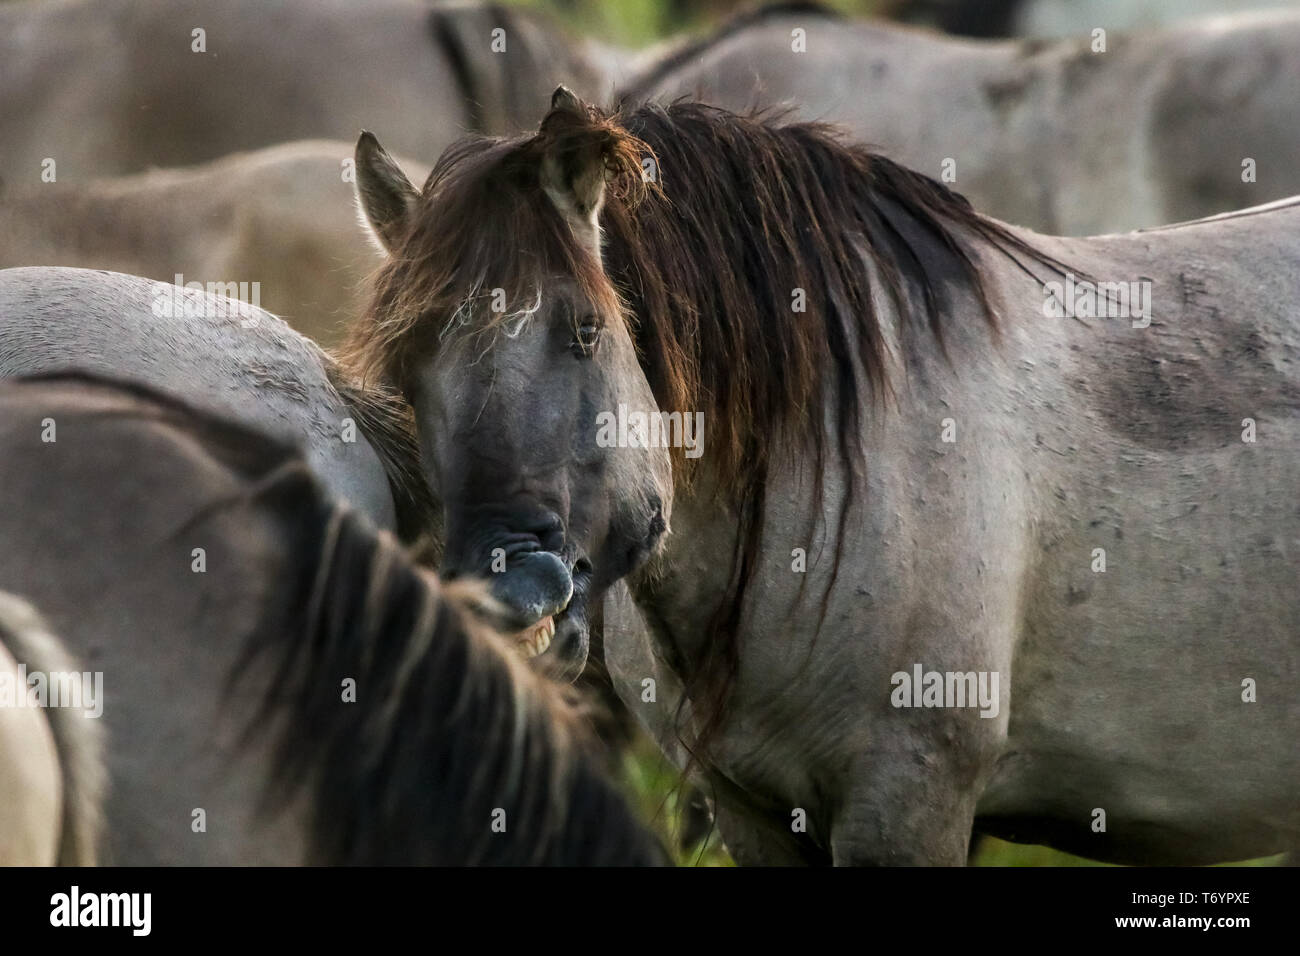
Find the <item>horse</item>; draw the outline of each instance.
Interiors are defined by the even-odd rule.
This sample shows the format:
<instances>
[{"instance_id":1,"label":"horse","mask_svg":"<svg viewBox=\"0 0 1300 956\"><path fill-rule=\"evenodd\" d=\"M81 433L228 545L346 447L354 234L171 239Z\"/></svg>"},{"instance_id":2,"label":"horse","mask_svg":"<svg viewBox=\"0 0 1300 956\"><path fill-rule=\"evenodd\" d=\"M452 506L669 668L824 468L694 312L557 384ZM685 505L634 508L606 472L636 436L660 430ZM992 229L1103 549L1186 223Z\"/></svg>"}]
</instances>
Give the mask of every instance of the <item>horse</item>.
<instances>
[{"instance_id":1,"label":"horse","mask_svg":"<svg viewBox=\"0 0 1300 956\"><path fill-rule=\"evenodd\" d=\"M51 372L77 370L130 378L238 419L298 444L331 493L350 501L379 528L395 530L408 542L437 537L438 515L422 477L408 406L389 391L357 387L326 352L275 316L244 301L211 291L113 273L58 267L0 269L0 379Z\"/></svg>"},{"instance_id":2,"label":"horse","mask_svg":"<svg viewBox=\"0 0 1300 956\"><path fill-rule=\"evenodd\" d=\"M535 134L466 139L446 152L418 190L371 136L357 142L358 189L370 224L391 254L344 354L354 376L396 387L412 401L425 469L444 506L444 575L483 575L518 620L557 628L549 653L581 653L583 641L559 638L614 579L627 582L641 629L606 628L603 648L621 698L715 796L721 833L738 863L963 864L974 831L1113 862L1189 864L1272 855L1300 838L1298 521L1293 488L1300 457L1299 199L1132 235L1072 239L1040 235L981 215L960 194L821 125L745 116L691 101L607 115L561 87Z\"/></svg>"},{"instance_id":3,"label":"horse","mask_svg":"<svg viewBox=\"0 0 1300 956\"><path fill-rule=\"evenodd\" d=\"M510 131L532 121L530 95L540 82L546 89L567 75L593 95L606 95L603 76L584 50L544 17L500 4L431 4L409 0L279 0L271 7L259 0L20 0L0 6L0 118L0 138L6 145L0 179L10 185L76 181L138 172L153 166L188 166L286 141L317 138L350 140L368 123L389 131L400 151L426 162L466 131Z\"/></svg>"},{"instance_id":4,"label":"horse","mask_svg":"<svg viewBox=\"0 0 1300 956\"><path fill-rule=\"evenodd\" d=\"M814 4L784 4L736 19L703 40L676 49L622 89L627 104L689 96L742 112L754 106L785 105L801 118L839 123L897 161L948 183L988 214L1047 233L1087 235L1160 225L1242 208L1300 193L1300 172L1291 158L1300 153L1300 12L1281 11L1186 22L1139 34L1112 32L1100 40L1089 33L1059 41L974 41L949 38L882 22L850 20Z\"/></svg>"},{"instance_id":5,"label":"horse","mask_svg":"<svg viewBox=\"0 0 1300 956\"><path fill-rule=\"evenodd\" d=\"M0 484L8 503L0 520L0 586L40 605L53 630L102 680L102 721L110 738L103 860L115 864L650 864L665 858L589 755L580 718L564 689L531 671L513 647L481 621L492 610L475 584L446 586L411 562L398 542L329 494L298 449L273 437L137 384L61 374L0 383Z\"/></svg>"},{"instance_id":6,"label":"horse","mask_svg":"<svg viewBox=\"0 0 1300 956\"><path fill-rule=\"evenodd\" d=\"M0 696L0 866L94 865L101 823L99 814L104 775L101 735L91 713L84 702L49 701L50 682L78 671L60 642L50 634L35 607L11 594L0 591L0 685L6 689ZM29 702L29 688L43 687L45 696ZM28 684L39 673L42 684Z\"/></svg>"},{"instance_id":7,"label":"horse","mask_svg":"<svg viewBox=\"0 0 1300 956\"><path fill-rule=\"evenodd\" d=\"M1144 0L1140 2L1107 0L969 0L888 0L879 12L890 19L935 27L957 35L987 38L1016 36L1052 38L1085 34L1096 28L1129 30L1160 25L1194 17L1238 13L1268 8L1295 7L1295 0Z\"/></svg>"},{"instance_id":8,"label":"horse","mask_svg":"<svg viewBox=\"0 0 1300 956\"><path fill-rule=\"evenodd\" d=\"M277 145L182 169L153 170L128 176L11 187L0 200L0 266L66 266L110 270L170 282L179 274L186 280L248 283L259 305L287 320L298 331L328 348L340 339L342 322L357 315L364 304L362 293L366 277L378 264L376 253L357 226L348 169L352 161L353 142L315 140ZM421 165L404 158L404 168L419 170Z\"/></svg>"}]
</instances>

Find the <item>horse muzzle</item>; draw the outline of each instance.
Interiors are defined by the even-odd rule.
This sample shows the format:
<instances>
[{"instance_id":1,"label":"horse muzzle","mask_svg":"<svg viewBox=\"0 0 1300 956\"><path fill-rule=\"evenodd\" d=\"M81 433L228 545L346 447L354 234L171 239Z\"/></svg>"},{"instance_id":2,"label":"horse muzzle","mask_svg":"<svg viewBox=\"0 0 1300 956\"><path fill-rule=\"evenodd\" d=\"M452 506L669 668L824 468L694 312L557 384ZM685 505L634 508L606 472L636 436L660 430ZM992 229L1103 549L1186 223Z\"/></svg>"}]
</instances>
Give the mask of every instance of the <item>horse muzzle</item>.
<instances>
[{"instance_id":1,"label":"horse muzzle","mask_svg":"<svg viewBox=\"0 0 1300 956\"><path fill-rule=\"evenodd\" d=\"M571 566L558 554L546 550L514 555L506 571L489 579L491 593L507 616L501 627L518 652L551 678L566 681L575 680L585 666L589 645L586 599L590 584L590 564L581 558Z\"/></svg>"}]
</instances>

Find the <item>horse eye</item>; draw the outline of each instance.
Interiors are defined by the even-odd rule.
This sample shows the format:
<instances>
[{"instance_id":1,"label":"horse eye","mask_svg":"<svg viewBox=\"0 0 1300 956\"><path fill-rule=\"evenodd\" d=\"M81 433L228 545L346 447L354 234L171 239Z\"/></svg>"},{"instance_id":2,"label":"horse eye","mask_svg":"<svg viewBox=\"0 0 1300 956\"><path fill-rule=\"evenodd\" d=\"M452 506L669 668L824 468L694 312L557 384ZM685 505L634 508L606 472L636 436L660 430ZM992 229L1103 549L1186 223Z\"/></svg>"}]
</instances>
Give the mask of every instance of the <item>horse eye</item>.
<instances>
[{"instance_id":1,"label":"horse eye","mask_svg":"<svg viewBox=\"0 0 1300 956\"><path fill-rule=\"evenodd\" d=\"M576 330L574 339L570 347L577 355L588 356L593 353L598 343L602 328L593 321L584 321Z\"/></svg>"}]
</instances>

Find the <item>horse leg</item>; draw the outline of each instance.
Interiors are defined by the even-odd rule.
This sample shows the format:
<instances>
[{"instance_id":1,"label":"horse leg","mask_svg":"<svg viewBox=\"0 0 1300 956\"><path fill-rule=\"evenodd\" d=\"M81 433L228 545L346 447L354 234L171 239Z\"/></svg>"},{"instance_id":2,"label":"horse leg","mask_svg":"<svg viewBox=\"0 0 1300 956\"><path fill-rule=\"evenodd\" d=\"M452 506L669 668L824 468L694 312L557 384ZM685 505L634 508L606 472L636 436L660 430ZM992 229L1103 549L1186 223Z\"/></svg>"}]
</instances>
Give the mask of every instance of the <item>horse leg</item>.
<instances>
[{"instance_id":1,"label":"horse leg","mask_svg":"<svg viewBox=\"0 0 1300 956\"><path fill-rule=\"evenodd\" d=\"M973 800L964 809L947 799L940 801L943 810L926 800L926 789L919 789L914 806L887 805L882 807L877 799L861 799L838 819L832 835L832 858L835 866L967 866L974 812ZM933 792L947 787L941 781L932 781L919 784Z\"/></svg>"},{"instance_id":2,"label":"horse leg","mask_svg":"<svg viewBox=\"0 0 1300 956\"><path fill-rule=\"evenodd\" d=\"M771 805L764 807L756 804L753 795L739 787L724 775L713 770L703 774L699 780L699 789L711 797L714 821L730 856L739 866L813 866L828 865L831 861L824 847L806 827L792 827L792 818Z\"/></svg>"},{"instance_id":3,"label":"horse leg","mask_svg":"<svg viewBox=\"0 0 1300 956\"><path fill-rule=\"evenodd\" d=\"M823 852L806 840L802 841L786 826L777 824L760 815L745 810L727 806L720 802L715 807L715 820L728 852L738 866L809 866L826 865L832 861Z\"/></svg>"},{"instance_id":4,"label":"horse leg","mask_svg":"<svg viewBox=\"0 0 1300 956\"><path fill-rule=\"evenodd\" d=\"M850 788L840 810L832 820L830 839L833 861L836 866L889 865L963 866L967 864L978 794L976 783L980 761L972 758L976 742L969 740L969 746L933 745L931 737L909 734L887 753L871 752L852 769Z\"/></svg>"}]
</instances>

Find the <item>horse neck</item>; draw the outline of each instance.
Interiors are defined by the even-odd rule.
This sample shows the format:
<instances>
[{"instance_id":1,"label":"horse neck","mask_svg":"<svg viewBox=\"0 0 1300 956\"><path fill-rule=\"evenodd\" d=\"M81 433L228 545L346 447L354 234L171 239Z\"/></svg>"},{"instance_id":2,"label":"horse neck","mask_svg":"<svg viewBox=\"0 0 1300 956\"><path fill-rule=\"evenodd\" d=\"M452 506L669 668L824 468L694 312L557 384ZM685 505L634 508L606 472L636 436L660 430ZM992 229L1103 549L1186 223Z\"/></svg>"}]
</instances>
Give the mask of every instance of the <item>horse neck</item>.
<instances>
[{"instance_id":1,"label":"horse neck","mask_svg":"<svg viewBox=\"0 0 1300 956\"><path fill-rule=\"evenodd\" d=\"M867 489L873 468L887 474L899 450L884 438L892 422L910 421L916 435L940 428L939 402L962 396L958 407L977 407L982 399L958 378L979 379L1000 346L980 316L983 306L972 288L950 279L949 253L933 238L913 228L910 212L888 201L893 221L922 257L933 257L937 280L944 280L945 313L967 320L946 322L942 349L924 317L924 292L905 272L901 302L880 293L884 285L870 256L863 256L864 268L871 271L876 332L882 342L884 382L873 389L864 362L856 361L861 448L850 448L847 463L838 449L840 405L837 394L824 395L822 457L818 459L811 423L787 422L787 427L755 438L769 443L767 485L757 518L759 546L738 549L747 503L741 500L739 481L707 471L707 444L701 462L706 468L675 488L670 535L661 554L629 581L637 603L672 656L677 674L688 680L712 646L742 561L757 554L754 576L740 594L741 630L764 630L773 624L749 619L750 602L761 593L770 598L772 589L790 588L789 606L815 618L829 589L842 588L841 557L846 567L867 526L866 502L879 510L889 503L870 500L881 488ZM1006 313L1005 302L1032 301L1042 290L981 238L971 237L972 252L997 275L989 281L992 306ZM853 505L842 525L839 518L851 494ZM821 387L834 390L843 386L829 378Z\"/></svg>"}]
</instances>

